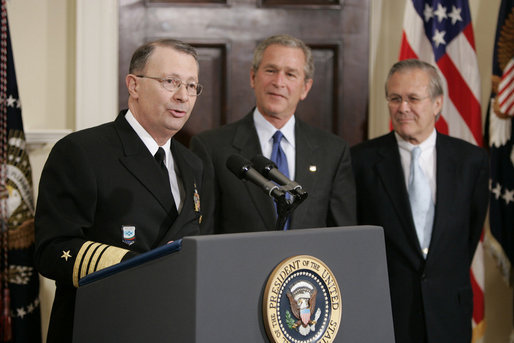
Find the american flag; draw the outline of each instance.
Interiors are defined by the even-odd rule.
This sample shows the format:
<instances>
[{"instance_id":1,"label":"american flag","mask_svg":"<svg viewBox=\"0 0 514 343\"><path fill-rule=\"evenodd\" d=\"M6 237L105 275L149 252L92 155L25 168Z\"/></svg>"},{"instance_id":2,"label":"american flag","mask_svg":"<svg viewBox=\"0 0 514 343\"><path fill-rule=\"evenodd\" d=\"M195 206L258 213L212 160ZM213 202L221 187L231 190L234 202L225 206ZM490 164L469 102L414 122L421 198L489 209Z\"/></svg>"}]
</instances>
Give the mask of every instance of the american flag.
<instances>
[{"instance_id":1,"label":"american flag","mask_svg":"<svg viewBox=\"0 0 514 343\"><path fill-rule=\"evenodd\" d=\"M439 132L463 139L474 144L482 146L482 130L480 96L480 80L468 0L408 0L405 8L400 56L400 60L412 58L423 60L437 67L443 82L444 96L442 114L435 127ZM483 246L481 240L474 257L471 270L471 276L474 295L473 334L473 342L479 342L483 337L485 328L484 317L484 283Z\"/></svg>"}]
</instances>

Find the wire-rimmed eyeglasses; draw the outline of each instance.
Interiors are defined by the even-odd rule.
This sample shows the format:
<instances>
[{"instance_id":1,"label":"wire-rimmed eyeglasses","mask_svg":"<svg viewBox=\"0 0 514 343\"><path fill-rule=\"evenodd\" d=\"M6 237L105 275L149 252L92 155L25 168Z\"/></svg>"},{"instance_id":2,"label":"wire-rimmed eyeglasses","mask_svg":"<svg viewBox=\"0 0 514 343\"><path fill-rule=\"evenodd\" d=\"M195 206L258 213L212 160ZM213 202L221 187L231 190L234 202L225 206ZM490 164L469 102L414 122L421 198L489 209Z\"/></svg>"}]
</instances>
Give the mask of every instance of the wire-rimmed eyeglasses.
<instances>
[{"instance_id":1,"label":"wire-rimmed eyeglasses","mask_svg":"<svg viewBox=\"0 0 514 343\"><path fill-rule=\"evenodd\" d=\"M425 99L429 98L431 96L418 97L420 96L410 95L404 98L402 96L398 95L394 95L386 97L386 99L390 105L397 106L399 106L404 102L411 106L415 106L419 104Z\"/></svg>"},{"instance_id":2,"label":"wire-rimmed eyeglasses","mask_svg":"<svg viewBox=\"0 0 514 343\"><path fill-rule=\"evenodd\" d=\"M178 78L170 77L162 78L158 77L154 77L142 75L135 75L135 77L152 79L160 82L163 88L169 91L173 92L179 89L184 84L186 91L189 96L197 96L201 94L203 89L203 85L193 82L184 82Z\"/></svg>"}]
</instances>

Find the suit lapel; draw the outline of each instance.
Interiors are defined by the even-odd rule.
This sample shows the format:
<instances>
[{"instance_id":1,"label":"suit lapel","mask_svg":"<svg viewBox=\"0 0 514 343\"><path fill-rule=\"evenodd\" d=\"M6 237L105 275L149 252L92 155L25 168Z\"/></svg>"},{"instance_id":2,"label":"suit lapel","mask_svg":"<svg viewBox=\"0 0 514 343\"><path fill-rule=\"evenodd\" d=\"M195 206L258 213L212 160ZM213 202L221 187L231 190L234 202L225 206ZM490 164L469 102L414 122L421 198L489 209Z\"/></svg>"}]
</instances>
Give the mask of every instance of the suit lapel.
<instances>
[{"instance_id":1,"label":"suit lapel","mask_svg":"<svg viewBox=\"0 0 514 343\"><path fill-rule=\"evenodd\" d=\"M241 120L241 125L238 126L233 140L233 147L243 156L250 159L259 154L262 154L258 136L253 121L253 109L246 117ZM275 227L276 212L273 204L273 200L264 192L256 186L248 182L244 182L244 186L253 202L263 221L267 229L274 229Z\"/></svg>"},{"instance_id":2,"label":"suit lapel","mask_svg":"<svg viewBox=\"0 0 514 343\"><path fill-rule=\"evenodd\" d=\"M183 206L178 216L171 227L160 241L159 245L166 244L174 237L181 236L177 234L181 228L187 227L186 223L199 219L200 213L199 209L196 211L194 200L195 192L198 192L197 187L197 183L193 169L183 154L179 152L176 142L172 142L171 149L174 161L180 173L181 182L183 187L184 193Z\"/></svg>"},{"instance_id":3,"label":"suit lapel","mask_svg":"<svg viewBox=\"0 0 514 343\"><path fill-rule=\"evenodd\" d=\"M437 246L437 241L441 238L448 216L452 215L451 212L454 195L453 191L456 181L456 165L459 159L453 152L451 145L446 144L445 137L439 133L437 134L436 149L437 158L436 191L436 203L432 236L430 246Z\"/></svg>"},{"instance_id":4,"label":"suit lapel","mask_svg":"<svg viewBox=\"0 0 514 343\"><path fill-rule=\"evenodd\" d=\"M386 142L382 147L378 149L379 160L375 166L377 177L381 180L382 184L394 207L397 215L400 219L404 233L413 244L421 255L419 242L416 233L412 217L408 195L404 179L404 175L402 167L397 143L393 133L390 133Z\"/></svg>"},{"instance_id":5,"label":"suit lapel","mask_svg":"<svg viewBox=\"0 0 514 343\"><path fill-rule=\"evenodd\" d=\"M120 157L120 161L134 177L138 179L156 199L159 203L166 211L171 207L172 201L171 195L162 184L162 174L158 166L153 157L128 122L124 119L125 112L121 112L115 121L115 126L124 149L124 156Z\"/></svg>"},{"instance_id":6,"label":"suit lapel","mask_svg":"<svg viewBox=\"0 0 514 343\"><path fill-rule=\"evenodd\" d=\"M303 187L307 192L316 188L317 178L317 173L315 168L319 166L321 158L324 158L320 154L316 154L318 147L315 141L311 140L308 136L303 123L296 117L295 134L296 155L295 164L295 181ZM293 212L292 223L297 222L302 223L309 212L298 210Z\"/></svg>"}]
</instances>

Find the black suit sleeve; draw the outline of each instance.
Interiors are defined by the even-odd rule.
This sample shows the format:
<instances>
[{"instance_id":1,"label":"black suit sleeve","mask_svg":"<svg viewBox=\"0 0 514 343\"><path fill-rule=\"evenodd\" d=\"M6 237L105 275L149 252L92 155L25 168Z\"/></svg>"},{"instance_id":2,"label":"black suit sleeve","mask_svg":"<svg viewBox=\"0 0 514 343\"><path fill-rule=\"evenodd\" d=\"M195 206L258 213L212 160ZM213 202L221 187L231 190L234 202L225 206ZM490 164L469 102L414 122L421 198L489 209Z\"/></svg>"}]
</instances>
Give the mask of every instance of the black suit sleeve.
<instances>
[{"instance_id":1,"label":"black suit sleeve","mask_svg":"<svg viewBox=\"0 0 514 343\"><path fill-rule=\"evenodd\" d=\"M479 171L474 186L470 201L470 212L471 216L470 221L470 257L473 258L474 252L478 244L483 228L483 226L486 215L488 205L489 193L488 185L489 173L488 157L486 151L481 148L480 160L476 167ZM470 259L470 266L472 262Z\"/></svg>"},{"instance_id":2,"label":"black suit sleeve","mask_svg":"<svg viewBox=\"0 0 514 343\"><path fill-rule=\"evenodd\" d=\"M78 279L92 272L120 262L128 250L88 240L83 229L89 227L93 224L97 203L96 199L97 191L94 173L83 150L80 146L65 138L54 146L44 167L40 181L38 199L35 217L35 266L41 274L62 284L78 286Z\"/></svg>"}]
</instances>

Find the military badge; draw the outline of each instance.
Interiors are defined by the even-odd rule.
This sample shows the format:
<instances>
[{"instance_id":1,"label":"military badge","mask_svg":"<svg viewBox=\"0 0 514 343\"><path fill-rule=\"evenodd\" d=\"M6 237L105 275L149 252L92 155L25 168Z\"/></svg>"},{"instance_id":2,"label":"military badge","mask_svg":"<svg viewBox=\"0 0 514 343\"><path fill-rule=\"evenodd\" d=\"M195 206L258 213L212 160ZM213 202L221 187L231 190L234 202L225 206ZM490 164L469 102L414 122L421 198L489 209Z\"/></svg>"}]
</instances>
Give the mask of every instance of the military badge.
<instances>
[{"instance_id":1,"label":"military badge","mask_svg":"<svg viewBox=\"0 0 514 343\"><path fill-rule=\"evenodd\" d=\"M332 272L322 261L314 257L306 255L300 255L291 257L281 262L273 271L266 285L263 301L264 324L270 341L275 342L314 343L320 341L327 343L333 342L339 329L342 310L342 300L338 284Z\"/></svg>"},{"instance_id":2,"label":"military badge","mask_svg":"<svg viewBox=\"0 0 514 343\"><path fill-rule=\"evenodd\" d=\"M197 188L196 183L194 183L194 193L193 197L194 203L194 210L195 212L200 213L201 209L200 202L200 197ZM203 222L202 221L202 215L200 215L199 219L199 223Z\"/></svg>"},{"instance_id":3,"label":"military badge","mask_svg":"<svg viewBox=\"0 0 514 343\"><path fill-rule=\"evenodd\" d=\"M64 261L68 261L68 259L72 257L70 253L70 250L64 251L63 249L62 253L64 254L60 257L66 260Z\"/></svg>"},{"instance_id":4,"label":"military badge","mask_svg":"<svg viewBox=\"0 0 514 343\"><path fill-rule=\"evenodd\" d=\"M194 203L194 208L195 212L200 212L201 207L200 206L200 197L197 188L196 184L194 184L194 193L193 197Z\"/></svg>"},{"instance_id":5,"label":"military badge","mask_svg":"<svg viewBox=\"0 0 514 343\"><path fill-rule=\"evenodd\" d=\"M135 236L136 227L134 226L124 226L126 225L122 226L122 242L130 246L131 245L135 243L136 234Z\"/></svg>"}]
</instances>

